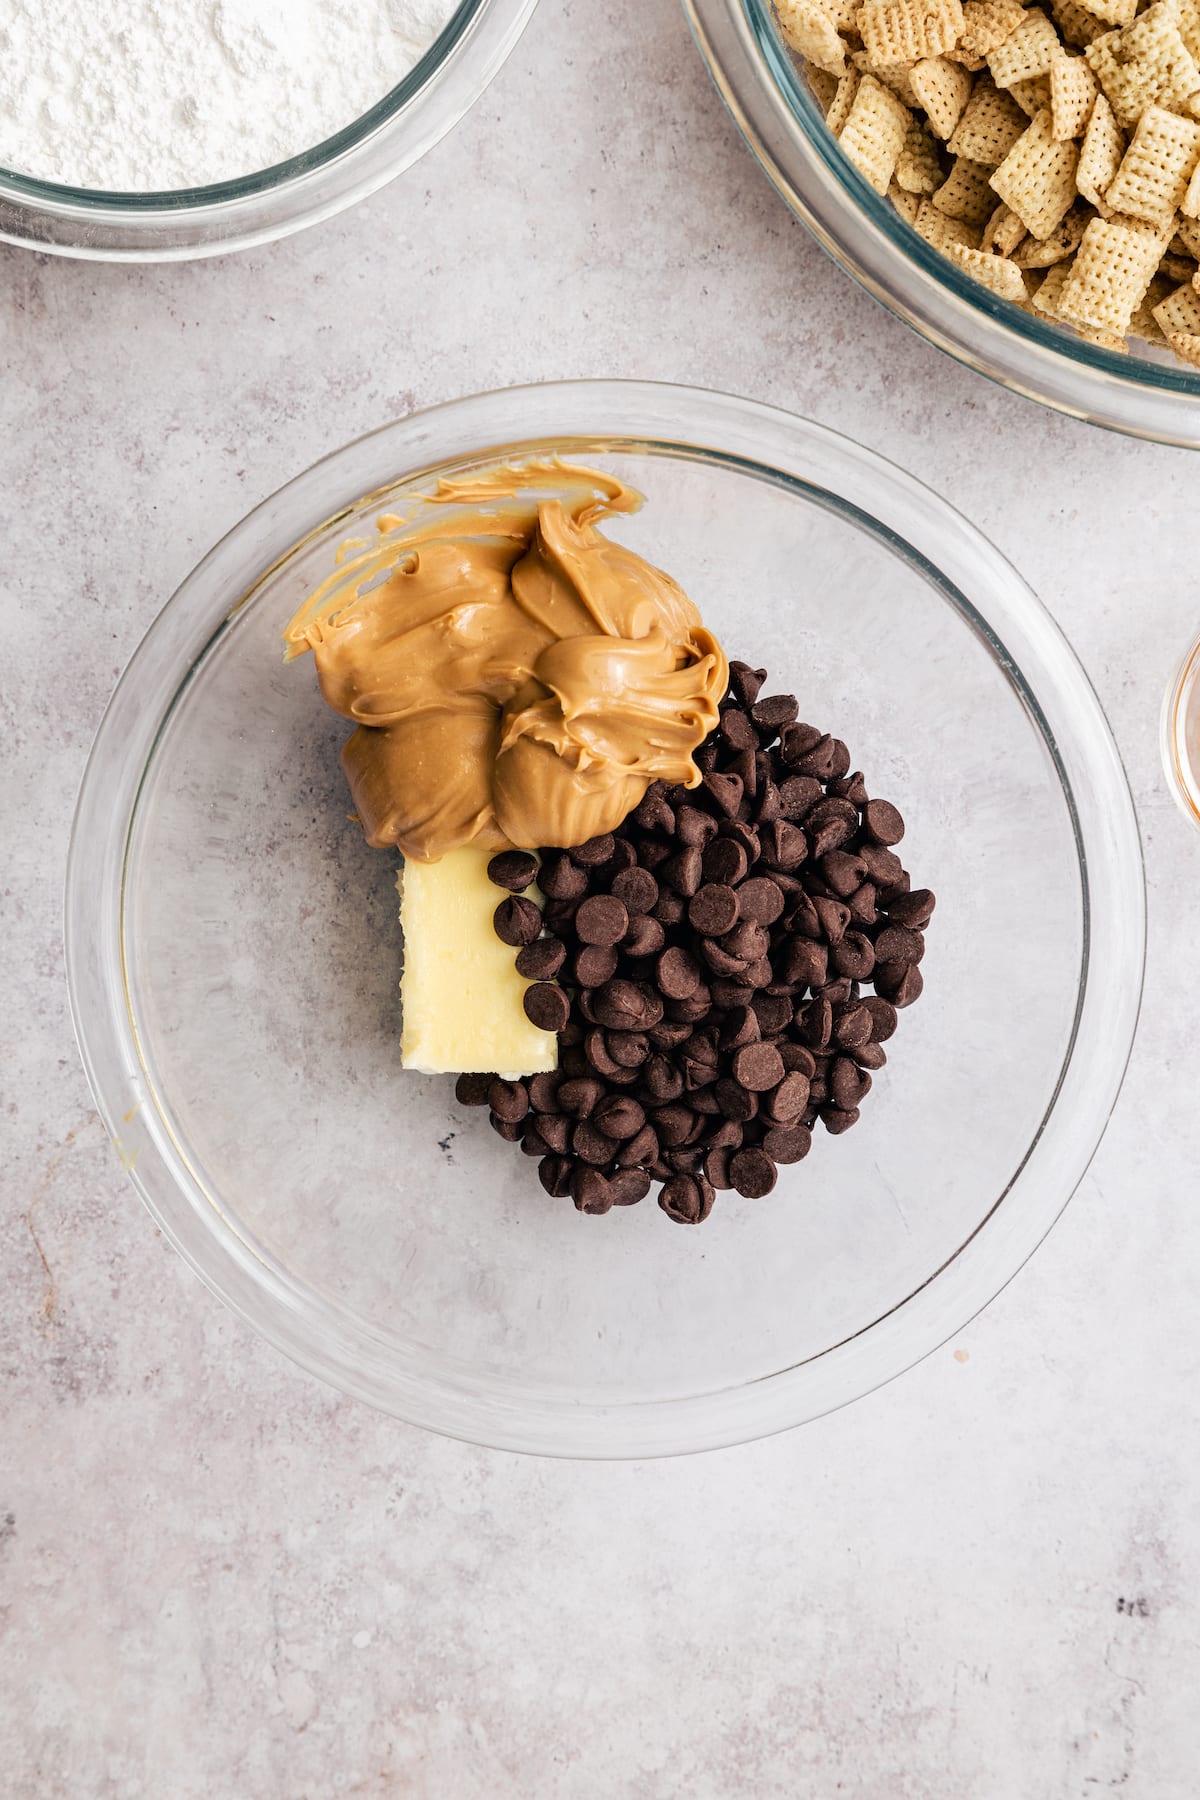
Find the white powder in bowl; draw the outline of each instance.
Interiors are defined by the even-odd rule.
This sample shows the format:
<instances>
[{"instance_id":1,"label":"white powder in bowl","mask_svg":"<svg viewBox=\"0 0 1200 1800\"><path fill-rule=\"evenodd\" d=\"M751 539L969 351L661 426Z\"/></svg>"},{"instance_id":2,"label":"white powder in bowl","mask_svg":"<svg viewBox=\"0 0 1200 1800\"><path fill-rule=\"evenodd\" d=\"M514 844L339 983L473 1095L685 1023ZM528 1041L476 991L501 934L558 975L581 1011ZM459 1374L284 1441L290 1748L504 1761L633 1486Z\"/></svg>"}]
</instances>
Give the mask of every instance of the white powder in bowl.
<instances>
[{"instance_id":1,"label":"white powder in bowl","mask_svg":"<svg viewBox=\"0 0 1200 1800\"><path fill-rule=\"evenodd\" d=\"M0 166L35 177L79 187L145 192L198 186L251 174L310 149L369 110L412 68L455 12L459 0L0 0Z\"/></svg>"}]
</instances>

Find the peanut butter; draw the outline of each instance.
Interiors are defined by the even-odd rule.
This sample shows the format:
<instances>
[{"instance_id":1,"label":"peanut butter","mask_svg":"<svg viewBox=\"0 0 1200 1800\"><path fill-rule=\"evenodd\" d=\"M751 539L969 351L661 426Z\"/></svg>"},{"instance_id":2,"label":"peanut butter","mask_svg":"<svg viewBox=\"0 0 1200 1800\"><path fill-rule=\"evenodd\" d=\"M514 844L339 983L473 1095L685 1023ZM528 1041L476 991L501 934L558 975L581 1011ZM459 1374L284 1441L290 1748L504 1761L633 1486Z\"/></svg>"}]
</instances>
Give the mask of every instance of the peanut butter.
<instances>
[{"instance_id":1,"label":"peanut butter","mask_svg":"<svg viewBox=\"0 0 1200 1800\"><path fill-rule=\"evenodd\" d=\"M726 655L674 580L597 529L600 519L638 509L642 497L611 476L553 461L501 467L462 480L444 480L405 517L379 519L380 543L343 545L339 569L299 611L285 632L289 658L312 650L324 699L356 726L341 755L367 841L427 863L470 841L486 847L571 846L612 828L632 811L654 779L696 786L702 777L691 755L716 724L728 673Z\"/></svg>"}]
</instances>

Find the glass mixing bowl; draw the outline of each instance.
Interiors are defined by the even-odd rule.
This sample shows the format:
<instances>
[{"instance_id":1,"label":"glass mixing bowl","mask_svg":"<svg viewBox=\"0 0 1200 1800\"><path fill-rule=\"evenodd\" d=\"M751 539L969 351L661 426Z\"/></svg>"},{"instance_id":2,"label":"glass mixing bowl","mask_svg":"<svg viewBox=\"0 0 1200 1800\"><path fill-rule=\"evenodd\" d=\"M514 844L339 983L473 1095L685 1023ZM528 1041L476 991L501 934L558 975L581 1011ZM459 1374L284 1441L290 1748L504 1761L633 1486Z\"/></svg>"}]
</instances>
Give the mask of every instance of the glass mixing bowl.
<instances>
[{"instance_id":1,"label":"glass mixing bowl","mask_svg":"<svg viewBox=\"0 0 1200 1800\"><path fill-rule=\"evenodd\" d=\"M1137 342L1128 355L1107 351L991 295L928 245L868 183L840 150L776 24L770 0L682 0L694 34L717 87L756 158L778 191L833 258L900 319L958 360L1016 392L1068 414L1136 436L1187 447L1200 446L1200 374Z\"/></svg>"},{"instance_id":2,"label":"glass mixing bowl","mask_svg":"<svg viewBox=\"0 0 1200 1800\"><path fill-rule=\"evenodd\" d=\"M247 248L284 236L336 214L374 192L425 154L465 115L501 67L526 24L538 0L463 0L436 41L402 81L351 125L301 155L245 178L188 190L127 193L74 189L0 167L0 240L61 255L102 260L141 262L186 260Z\"/></svg>"},{"instance_id":3,"label":"glass mixing bowl","mask_svg":"<svg viewBox=\"0 0 1200 1800\"><path fill-rule=\"evenodd\" d=\"M1121 763L1096 697L1065 641L1017 573L972 526L912 477L826 429L743 399L643 383L569 383L478 395L387 426L328 457L257 508L207 556L164 608L123 675L98 734L79 799L66 884L67 965L77 1032L97 1103L136 1185L165 1232L209 1285L277 1346L344 1391L426 1427L499 1447L578 1456L646 1456L728 1444L791 1426L864 1393L939 1344L997 1292L1039 1242L1085 1171L1119 1088L1138 1012L1144 937L1143 877L1136 824ZM399 1069L395 857L368 849L352 822L337 753L347 728L320 700L311 662L283 666L281 630L300 600L331 570L337 545L438 475L550 452L614 469L647 495L644 511L610 529L679 577L731 654L768 665L771 688L797 691L804 717L845 737L869 784L906 814L906 865L938 893L921 1003L907 1012L856 1130L818 1142L765 1201L724 1194L704 1226L679 1228L652 1201L596 1220L544 1195L530 1162L455 1101L453 1080Z\"/></svg>"}]
</instances>

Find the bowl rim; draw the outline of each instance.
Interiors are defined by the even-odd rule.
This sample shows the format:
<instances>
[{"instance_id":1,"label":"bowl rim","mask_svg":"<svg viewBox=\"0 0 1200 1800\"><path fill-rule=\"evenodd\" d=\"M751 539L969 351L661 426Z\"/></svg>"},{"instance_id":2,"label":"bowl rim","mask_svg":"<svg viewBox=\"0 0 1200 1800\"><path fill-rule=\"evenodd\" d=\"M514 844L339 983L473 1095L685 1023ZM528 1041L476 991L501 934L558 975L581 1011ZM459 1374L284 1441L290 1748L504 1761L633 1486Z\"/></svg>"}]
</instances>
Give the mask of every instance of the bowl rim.
<instances>
[{"instance_id":1,"label":"bowl rim","mask_svg":"<svg viewBox=\"0 0 1200 1800\"><path fill-rule=\"evenodd\" d=\"M825 1413L885 1383L946 1341L1003 1288L1045 1236L1086 1171L1120 1090L1138 1018L1145 947L1145 895L1140 840L1127 778L1098 698L1061 632L1020 575L975 527L913 476L825 426L738 396L635 380L548 383L467 396L379 427L328 455L261 502L209 551L159 613L126 666L102 719L81 783L68 855L64 912L67 981L76 1036L96 1104L130 1177L162 1231L212 1290L269 1341L317 1377L414 1425L496 1448L570 1457L629 1458L712 1449L769 1435ZM888 542L964 597L986 577L989 616L966 604L1053 756L1074 824L1083 916L1083 966L1072 1040L1045 1118L1011 1183L957 1253L891 1312L814 1359L737 1386L668 1400L597 1405L526 1393L511 1381L476 1384L399 1375L368 1326L326 1304L314 1311L311 1293L270 1260L199 1185L147 1082L130 1005L122 935L125 861L139 796L163 723L204 649L295 547L395 481L420 480L446 462L517 454L549 441L573 455L637 449L712 460L832 497L870 494L869 516ZM246 581L245 545L257 572ZM228 597L214 608L212 586Z\"/></svg>"},{"instance_id":2,"label":"bowl rim","mask_svg":"<svg viewBox=\"0 0 1200 1800\"><path fill-rule=\"evenodd\" d=\"M1021 311L984 290L925 242L840 151L782 39L768 0L681 0L691 31L716 87L753 155L785 202L815 236L826 252L881 304L929 342L1006 389L1065 414L1128 435L1185 448L1200 448L1200 374L1112 352Z\"/></svg>"},{"instance_id":3,"label":"bowl rim","mask_svg":"<svg viewBox=\"0 0 1200 1800\"><path fill-rule=\"evenodd\" d=\"M290 158L243 176L188 188L135 191L78 188L0 165L0 241L59 255L84 259L146 262L185 260L253 247L308 227L360 201L412 165L460 121L504 64L533 13L538 0L460 0L435 39L400 81L355 119L325 139Z\"/></svg>"}]
</instances>

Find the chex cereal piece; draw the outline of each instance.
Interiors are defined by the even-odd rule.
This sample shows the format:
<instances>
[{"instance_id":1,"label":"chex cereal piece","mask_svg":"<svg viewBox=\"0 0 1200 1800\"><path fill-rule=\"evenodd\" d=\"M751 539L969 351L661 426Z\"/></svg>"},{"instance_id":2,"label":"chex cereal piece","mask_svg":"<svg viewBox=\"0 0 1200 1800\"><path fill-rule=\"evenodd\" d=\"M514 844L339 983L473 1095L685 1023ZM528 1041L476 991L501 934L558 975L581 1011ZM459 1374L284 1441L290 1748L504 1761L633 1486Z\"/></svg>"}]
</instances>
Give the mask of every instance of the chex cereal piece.
<instances>
[{"instance_id":1,"label":"chex cereal piece","mask_svg":"<svg viewBox=\"0 0 1200 1800\"><path fill-rule=\"evenodd\" d=\"M1181 217L1177 222L1176 238L1185 253L1200 261L1200 221Z\"/></svg>"},{"instance_id":2,"label":"chex cereal piece","mask_svg":"<svg viewBox=\"0 0 1200 1800\"><path fill-rule=\"evenodd\" d=\"M839 86L839 80L828 72L810 67L806 72L814 95L823 114L828 116Z\"/></svg>"},{"instance_id":3,"label":"chex cereal piece","mask_svg":"<svg viewBox=\"0 0 1200 1800\"><path fill-rule=\"evenodd\" d=\"M1010 88L1016 83L1045 75L1053 61L1066 53L1053 24L1039 8L1026 10L1023 20L1009 36L988 54L987 62L997 87Z\"/></svg>"},{"instance_id":4,"label":"chex cereal piece","mask_svg":"<svg viewBox=\"0 0 1200 1800\"><path fill-rule=\"evenodd\" d=\"M944 182L934 193L933 199L943 213L950 217L962 219L982 229L995 209L995 197L989 183L990 170L983 165L961 156L955 158L950 173Z\"/></svg>"},{"instance_id":5,"label":"chex cereal piece","mask_svg":"<svg viewBox=\"0 0 1200 1800\"><path fill-rule=\"evenodd\" d=\"M971 94L972 79L969 73L956 63L938 57L921 60L914 65L910 80L917 102L926 114L932 130L941 138L948 138L956 127Z\"/></svg>"},{"instance_id":6,"label":"chex cereal piece","mask_svg":"<svg viewBox=\"0 0 1200 1800\"><path fill-rule=\"evenodd\" d=\"M1200 334L1178 333L1171 333L1166 335L1168 343L1177 357L1193 366L1200 368Z\"/></svg>"},{"instance_id":7,"label":"chex cereal piece","mask_svg":"<svg viewBox=\"0 0 1200 1800\"><path fill-rule=\"evenodd\" d=\"M1126 334L1160 345L1167 343L1166 336L1154 316L1154 308L1164 300L1171 289L1171 285L1160 274L1156 274L1142 300L1136 308Z\"/></svg>"},{"instance_id":8,"label":"chex cereal piece","mask_svg":"<svg viewBox=\"0 0 1200 1800\"><path fill-rule=\"evenodd\" d=\"M1003 203L999 204L989 219L983 231L980 248L1010 258L1027 235L1022 220Z\"/></svg>"},{"instance_id":9,"label":"chex cereal piece","mask_svg":"<svg viewBox=\"0 0 1200 1800\"><path fill-rule=\"evenodd\" d=\"M1168 339L1175 333L1200 334L1200 295L1192 285L1188 284L1173 291L1153 309L1154 318Z\"/></svg>"},{"instance_id":10,"label":"chex cereal piece","mask_svg":"<svg viewBox=\"0 0 1200 1800\"><path fill-rule=\"evenodd\" d=\"M1006 300L1023 305L1026 301L1025 285L1019 269L1006 258L962 245L951 245L946 253L947 257L978 283Z\"/></svg>"},{"instance_id":11,"label":"chex cereal piece","mask_svg":"<svg viewBox=\"0 0 1200 1800\"><path fill-rule=\"evenodd\" d=\"M969 59L986 58L990 52L1006 41L1024 20L1024 9L1019 0L967 0L963 7L964 24L955 55Z\"/></svg>"},{"instance_id":12,"label":"chex cereal piece","mask_svg":"<svg viewBox=\"0 0 1200 1800\"><path fill-rule=\"evenodd\" d=\"M1200 0L1176 0L1179 30L1184 42L1192 56L1200 64Z\"/></svg>"},{"instance_id":13,"label":"chex cereal piece","mask_svg":"<svg viewBox=\"0 0 1200 1800\"><path fill-rule=\"evenodd\" d=\"M909 126L896 166L895 182L905 192L915 195L931 195L941 185L945 177L940 158L937 140L924 122L915 119Z\"/></svg>"},{"instance_id":14,"label":"chex cereal piece","mask_svg":"<svg viewBox=\"0 0 1200 1800\"><path fill-rule=\"evenodd\" d=\"M1049 107L1050 101L1048 76L1040 76L1017 82L1007 90L1027 117L1031 118L1039 111Z\"/></svg>"},{"instance_id":15,"label":"chex cereal piece","mask_svg":"<svg viewBox=\"0 0 1200 1800\"><path fill-rule=\"evenodd\" d=\"M1178 0L1159 0L1123 30L1106 34L1089 45L1084 53L1111 104L1118 123L1131 128L1149 106L1157 104L1168 109L1188 109L1192 96L1200 94L1200 67L1185 44L1176 23L1174 8Z\"/></svg>"},{"instance_id":16,"label":"chex cereal piece","mask_svg":"<svg viewBox=\"0 0 1200 1800\"><path fill-rule=\"evenodd\" d=\"M787 42L816 68L838 76L845 67L845 46L832 15L816 0L776 0L780 25Z\"/></svg>"},{"instance_id":17,"label":"chex cereal piece","mask_svg":"<svg viewBox=\"0 0 1200 1800\"><path fill-rule=\"evenodd\" d=\"M890 89L907 107L918 108L920 103L911 85L911 72L914 65L906 63L877 64L862 50L852 51L851 60L860 73L872 75Z\"/></svg>"},{"instance_id":18,"label":"chex cereal piece","mask_svg":"<svg viewBox=\"0 0 1200 1800\"><path fill-rule=\"evenodd\" d=\"M1061 141L1083 136L1099 88L1095 75L1083 57L1062 57L1053 63L1048 74L1053 136Z\"/></svg>"},{"instance_id":19,"label":"chex cereal piece","mask_svg":"<svg viewBox=\"0 0 1200 1800\"><path fill-rule=\"evenodd\" d=\"M1082 49L1105 33L1108 27L1091 12L1072 0L1052 0L1052 10L1053 16L1066 43Z\"/></svg>"},{"instance_id":20,"label":"chex cereal piece","mask_svg":"<svg viewBox=\"0 0 1200 1800\"><path fill-rule=\"evenodd\" d=\"M991 175L990 186L1021 219L1033 237L1048 238L1072 205L1076 192L1075 179L1079 146L1058 141L1052 135L1050 110L1046 108L1038 113L1000 166Z\"/></svg>"},{"instance_id":21,"label":"chex cereal piece","mask_svg":"<svg viewBox=\"0 0 1200 1800\"><path fill-rule=\"evenodd\" d=\"M1180 203L1180 210L1189 219L1200 219L1200 166L1193 173Z\"/></svg>"},{"instance_id":22,"label":"chex cereal piece","mask_svg":"<svg viewBox=\"0 0 1200 1800\"><path fill-rule=\"evenodd\" d=\"M862 78L856 68L848 68L840 79L826 116L826 123L834 136L839 136L849 115Z\"/></svg>"},{"instance_id":23,"label":"chex cereal piece","mask_svg":"<svg viewBox=\"0 0 1200 1800\"><path fill-rule=\"evenodd\" d=\"M886 194L912 116L894 94L873 76L865 75L861 80L845 123L839 135L839 144L879 194Z\"/></svg>"},{"instance_id":24,"label":"chex cereal piece","mask_svg":"<svg viewBox=\"0 0 1200 1800\"><path fill-rule=\"evenodd\" d=\"M918 194L902 189L894 179L888 190L888 198L898 213L911 225L915 225L920 205L920 198Z\"/></svg>"},{"instance_id":25,"label":"chex cereal piece","mask_svg":"<svg viewBox=\"0 0 1200 1800\"><path fill-rule=\"evenodd\" d=\"M1009 93L996 87L989 76L982 76L976 83L961 118L948 139L947 147L952 154L968 157L975 162L994 168L1002 162L1026 128L1026 118Z\"/></svg>"},{"instance_id":26,"label":"chex cereal piece","mask_svg":"<svg viewBox=\"0 0 1200 1800\"><path fill-rule=\"evenodd\" d=\"M962 0L867 0L856 17L864 48L876 63L911 61L939 56L955 47L963 28Z\"/></svg>"},{"instance_id":27,"label":"chex cereal piece","mask_svg":"<svg viewBox=\"0 0 1200 1800\"><path fill-rule=\"evenodd\" d=\"M1098 208L1103 202L1105 194L1120 165L1125 150L1125 138L1116 122L1112 109L1105 95L1101 93L1096 98L1084 137L1076 172L1076 182L1079 193Z\"/></svg>"},{"instance_id":28,"label":"chex cereal piece","mask_svg":"<svg viewBox=\"0 0 1200 1800\"><path fill-rule=\"evenodd\" d=\"M922 199L914 226L918 233L935 248L944 253L954 244L962 244L978 248L980 232L965 221L950 218L939 209L932 199Z\"/></svg>"},{"instance_id":29,"label":"chex cereal piece","mask_svg":"<svg viewBox=\"0 0 1200 1800\"><path fill-rule=\"evenodd\" d=\"M1121 27L1133 21L1138 11L1139 0L1087 0L1087 10L1102 22L1114 27Z\"/></svg>"},{"instance_id":30,"label":"chex cereal piece","mask_svg":"<svg viewBox=\"0 0 1200 1800\"><path fill-rule=\"evenodd\" d=\"M1166 239L1149 226L1094 218L1087 227L1059 303L1060 316L1072 323L1119 334L1124 333L1156 270Z\"/></svg>"},{"instance_id":31,"label":"chex cereal piece","mask_svg":"<svg viewBox=\"0 0 1200 1800\"><path fill-rule=\"evenodd\" d=\"M1071 272L1071 263L1065 263L1054 266L1050 269L1033 297L1032 307L1046 316L1057 320L1059 316L1059 300Z\"/></svg>"},{"instance_id":32,"label":"chex cereal piece","mask_svg":"<svg viewBox=\"0 0 1200 1800\"><path fill-rule=\"evenodd\" d=\"M1027 238L1012 257L1018 267L1028 270L1046 268L1067 260L1076 252L1092 215L1086 207L1077 202L1047 239Z\"/></svg>"},{"instance_id":33,"label":"chex cereal piece","mask_svg":"<svg viewBox=\"0 0 1200 1800\"><path fill-rule=\"evenodd\" d=\"M1104 196L1107 207L1154 225L1172 220L1187 191L1190 179L1200 163L1200 124L1151 105L1142 116L1123 159Z\"/></svg>"}]
</instances>

